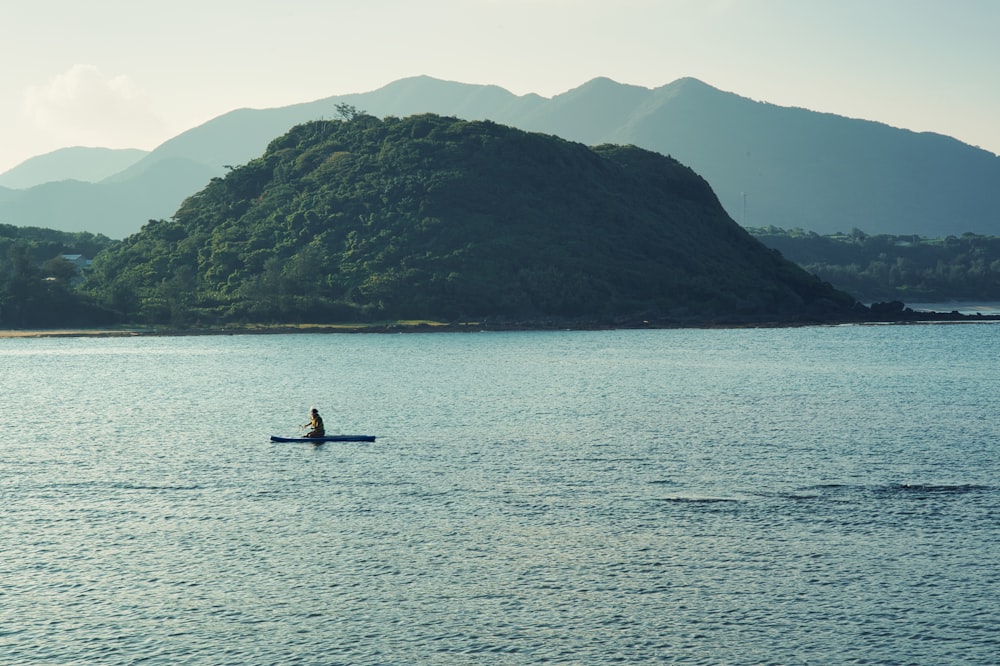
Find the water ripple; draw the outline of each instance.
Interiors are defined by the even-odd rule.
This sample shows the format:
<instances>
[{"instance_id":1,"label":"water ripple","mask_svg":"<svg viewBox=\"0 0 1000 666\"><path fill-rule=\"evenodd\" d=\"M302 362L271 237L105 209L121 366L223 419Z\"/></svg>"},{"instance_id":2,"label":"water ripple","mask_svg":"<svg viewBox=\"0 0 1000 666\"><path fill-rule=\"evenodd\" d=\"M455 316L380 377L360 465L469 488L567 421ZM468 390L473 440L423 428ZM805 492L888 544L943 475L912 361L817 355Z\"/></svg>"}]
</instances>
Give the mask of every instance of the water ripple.
<instances>
[{"instance_id":1,"label":"water ripple","mask_svg":"<svg viewBox=\"0 0 1000 666\"><path fill-rule=\"evenodd\" d=\"M992 363L996 333L966 327L921 331L908 328L768 331L681 331L459 336L289 336L68 341L35 340L32 353L5 355L3 380L18 388L0 412L7 435L0 455L0 663L105 664L687 663L691 664L824 663L995 663L1000 633L1000 584L994 567L1000 542L1000 474L994 426L977 412L999 407ZM283 431L314 403L337 430L378 434L380 446L272 447L265 435ZM64 416L78 434L52 438L29 427L40 404ZM301 379L303 367L337 380L311 385Z\"/></svg>"}]
</instances>

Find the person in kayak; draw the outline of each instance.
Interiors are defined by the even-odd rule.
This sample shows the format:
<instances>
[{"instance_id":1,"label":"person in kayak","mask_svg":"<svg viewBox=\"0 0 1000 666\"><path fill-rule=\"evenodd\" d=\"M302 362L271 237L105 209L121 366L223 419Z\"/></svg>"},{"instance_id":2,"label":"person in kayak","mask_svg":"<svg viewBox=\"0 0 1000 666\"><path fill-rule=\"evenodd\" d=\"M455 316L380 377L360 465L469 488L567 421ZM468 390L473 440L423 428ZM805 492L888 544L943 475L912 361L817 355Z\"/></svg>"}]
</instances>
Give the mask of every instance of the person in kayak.
<instances>
[{"instance_id":1,"label":"person in kayak","mask_svg":"<svg viewBox=\"0 0 1000 666\"><path fill-rule=\"evenodd\" d=\"M325 436L325 431L323 419L316 408L312 408L310 415L310 422L306 427L312 428L305 436L310 438L317 437L321 437Z\"/></svg>"}]
</instances>

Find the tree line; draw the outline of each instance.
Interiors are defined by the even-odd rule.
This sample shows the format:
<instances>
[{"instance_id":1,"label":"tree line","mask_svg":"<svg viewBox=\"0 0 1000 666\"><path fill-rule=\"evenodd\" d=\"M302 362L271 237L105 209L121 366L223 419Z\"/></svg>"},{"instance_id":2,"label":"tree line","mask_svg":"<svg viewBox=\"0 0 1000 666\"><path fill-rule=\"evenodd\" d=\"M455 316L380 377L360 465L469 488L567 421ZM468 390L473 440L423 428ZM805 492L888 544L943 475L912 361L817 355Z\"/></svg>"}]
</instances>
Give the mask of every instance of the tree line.
<instances>
[{"instance_id":1,"label":"tree line","mask_svg":"<svg viewBox=\"0 0 1000 666\"><path fill-rule=\"evenodd\" d=\"M864 301L933 302L955 300L981 300L1000 301L1000 237L969 233L941 238L930 238L914 235L868 234L858 229L827 235L799 229L786 230L774 226L748 229L762 243L778 251L810 272Z\"/></svg>"},{"instance_id":2,"label":"tree line","mask_svg":"<svg viewBox=\"0 0 1000 666\"><path fill-rule=\"evenodd\" d=\"M84 292L81 288L84 277L77 265L63 258L63 255L80 255L92 258L114 243L105 236L83 232L71 233L48 229L0 224L0 328L46 328L103 325L114 323L118 315L99 303L99 299Z\"/></svg>"},{"instance_id":3,"label":"tree line","mask_svg":"<svg viewBox=\"0 0 1000 666\"><path fill-rule=\"evenodd\" d=\"M111 325L117 323L191 323L199 317L193 303L197 279L193 267L180 267L142 296L127 271L107 289L100 291L85 282L77 266L61 258L65 253L95 257L121 243L100 235L0 224L0 328L43 328ZM906 302L964 300L1000 301L1000 237L966 234L935 239L912 235L867 234L859 229L828 235L797 229L759 227L747 229L755 238L822 279L860 299L869 302L899 300ZM300 321L320 305L324 319L345 321L371 314L323 300L322 268L327 258L319 246L305 247L285 261L275 256L261 262L261 272L242 288L252 313L273 321ZM151 220L148 238L150 255L169 263L180 235L175 223ZM540 294L553 291L571 293L578 288L571 284L558 285L556 276L524 272L524 287ZM375 296L393 277L373 278L364 288ZM556 293L548 298L564 298Z\"/></svg>"}]
</instances>

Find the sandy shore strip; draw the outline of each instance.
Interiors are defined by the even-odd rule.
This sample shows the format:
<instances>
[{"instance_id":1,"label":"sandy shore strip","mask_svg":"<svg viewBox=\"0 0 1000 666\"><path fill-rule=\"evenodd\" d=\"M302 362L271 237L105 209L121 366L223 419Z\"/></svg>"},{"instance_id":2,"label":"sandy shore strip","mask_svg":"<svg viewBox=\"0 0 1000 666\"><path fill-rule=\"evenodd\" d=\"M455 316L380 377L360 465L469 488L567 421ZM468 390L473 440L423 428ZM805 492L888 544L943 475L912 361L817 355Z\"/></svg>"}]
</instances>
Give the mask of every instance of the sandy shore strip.
<instances>
[{"instance_id":1,"label":"sandy shore strip","mask_svg":"<svg viewBox=\"0 0 1000 666\"><path fill-rule=\"evenodd\" d=\"M141 335L149 335L147 331L127 330L78 329L28 330L20 330L0 329L0 338L30 338L53 337L129 337Z\"/></svg>"},{"instance_id":2,"label":"sandy shore strip","mask_svg":"<svg viewBox=\"0 0 1000 666\"><path fill-rule=\"evenodd\" d=\"M0 339L9 338L135 337L150 336L194 336L315 333L418 333L435 331L442 332L608 330L647 329L681 329L778 328L789 327L890 324L1000 323L1000 313L995 314L922 311L909 310L898 312L827 319L806 317L785 319L780 318L744 317L646 321L627 321L608 323L568 320L555 320L520 322L494 322L476 321L449 323L430 320L405 320L375 323L315 324L246 324L175 328L144 327L113 329L0 329Z\"/></svg>"}]
</instances>

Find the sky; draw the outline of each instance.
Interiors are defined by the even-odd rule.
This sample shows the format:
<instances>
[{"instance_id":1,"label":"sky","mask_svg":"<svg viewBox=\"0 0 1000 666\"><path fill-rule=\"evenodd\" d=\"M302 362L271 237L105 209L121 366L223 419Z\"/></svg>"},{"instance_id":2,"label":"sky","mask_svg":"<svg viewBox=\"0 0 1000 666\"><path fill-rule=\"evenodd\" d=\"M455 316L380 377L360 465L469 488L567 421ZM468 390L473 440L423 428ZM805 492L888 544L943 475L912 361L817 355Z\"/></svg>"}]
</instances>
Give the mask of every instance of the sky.
<instances>
[{"instance_id":1,"label":"sky","mask_svg":"<svg viewBox=\"0 0 1000 666\"><path fill-rule=\"evenodd\" d=\"M464 83L497 85L517 95L535 93L550 98L599 77L654 89L687 75L750 99L882 122L896 127L945 134L997 154L1000 146L1000 0L486 0L33 0L5 3L0 18L0 174L31 157L69 146L152 149L169 138L234 109L279 107L343 94L369 92L401 78L422 75Z\"/></svg>"}]
</instances>

